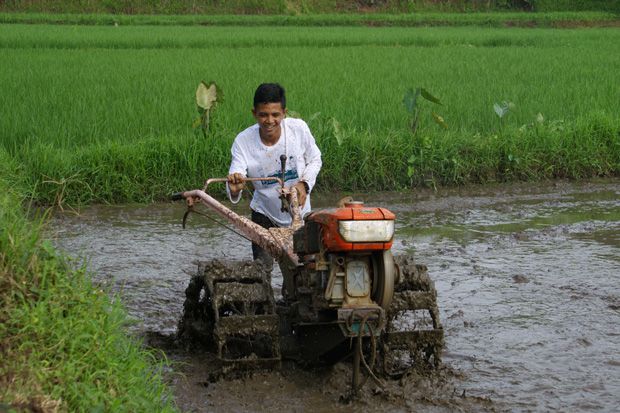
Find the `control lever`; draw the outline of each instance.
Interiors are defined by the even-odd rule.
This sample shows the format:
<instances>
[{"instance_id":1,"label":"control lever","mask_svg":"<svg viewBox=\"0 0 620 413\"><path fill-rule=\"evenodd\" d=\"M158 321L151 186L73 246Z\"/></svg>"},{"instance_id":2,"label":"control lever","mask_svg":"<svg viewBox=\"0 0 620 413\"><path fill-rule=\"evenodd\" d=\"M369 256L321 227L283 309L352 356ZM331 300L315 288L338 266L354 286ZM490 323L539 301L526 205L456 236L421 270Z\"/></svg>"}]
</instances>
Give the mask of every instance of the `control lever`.
<instances>
[{"instance_id":1,"label":"control lever","mask_svg":"<svg viewBox=\"0 0 620 413\"><path fill-rule=\"evenodd\" d=\"M286 166L286 162L287 158L285 154L281 154L280 156L281 170L281 176L282 186L284 187L285 180ZM290 207L286 198L283 194L280 195L281 201L281 212L288 212L290 211Z\"/></svg>"}]
</instances>

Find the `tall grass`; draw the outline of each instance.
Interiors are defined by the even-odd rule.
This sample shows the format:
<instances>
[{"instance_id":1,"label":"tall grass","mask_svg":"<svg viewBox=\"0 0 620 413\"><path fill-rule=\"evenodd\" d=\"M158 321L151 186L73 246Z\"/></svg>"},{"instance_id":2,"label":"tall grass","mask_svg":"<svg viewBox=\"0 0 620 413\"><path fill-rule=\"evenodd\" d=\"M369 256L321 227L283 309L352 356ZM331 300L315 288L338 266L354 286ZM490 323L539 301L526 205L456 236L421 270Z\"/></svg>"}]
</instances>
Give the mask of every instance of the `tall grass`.
<instances>
[{"instance_id":1,"label":"tall grass","mask_svg":"<svg viewBox=\"0 0 620 413\"><path fill-rule=\"evenodd\" d=\"M28 221L22 209L23 196L19 194L23 189L17 164L0 148L0 399L4 408L11 408L19 411L174 411L173 402L163 383L161 372L162 365L151 352L146 351L133 339L126 336L125 327L127 318L118 301L110 299L107 294L93 286L84 271L71 269L65 258L40 236L42 220Z\"/></svg>"},{"instance_id":2,"label":"tall grass","mask_svg":"<svg viewBox=\"0 0 620 413\"><path fill-rule=\"evenodd\" d=\"M10 70L0 71L0 143L24 166L24 177L43 203L160 199L171 190L197 186L207 177L226 173L231 142L237 132L254 122L250 111L253 90L262 81L278 81L288 88L289 108L307 118L326 159L318 184L341 189L385 189L415 185L452 184L505 180L618 174L618 68L620 64L620 32L613 29L572 30L448 28L372 28L334 27L322 28L21 26L0 26L1 63ZM193 94L199 80L216 80L224 92L224 101L213 115L212 135L205 141L189 127L196 115ZM442 99L444 106L439 109L449 126L446 132L431 121L430 108L424 108L416 136L412 138L402 100L406 88L424 86ZM500 122L493 110L493 103L511 100L517 107ZM341 146L335 141L332 119L339 121L346 138Z\"/></svg>"}]
</instances>

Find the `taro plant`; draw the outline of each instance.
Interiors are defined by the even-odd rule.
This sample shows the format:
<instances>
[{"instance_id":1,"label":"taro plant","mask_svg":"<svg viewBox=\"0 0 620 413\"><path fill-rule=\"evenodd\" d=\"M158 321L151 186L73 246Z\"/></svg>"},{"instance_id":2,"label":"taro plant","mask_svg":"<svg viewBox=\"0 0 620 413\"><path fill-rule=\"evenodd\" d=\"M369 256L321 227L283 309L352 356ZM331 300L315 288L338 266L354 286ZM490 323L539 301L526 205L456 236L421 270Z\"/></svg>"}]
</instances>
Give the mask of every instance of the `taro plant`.
<instances>
[{"instance_id":1,"label":"taro plant","mask_svg":"<svg viewBox=\"0 0 620 413\"><path fill-rule=\"evenodd\" d=\"M221 102L221 91L215 82L206 83L202 80L196 91L196 103L199 116L194 122L193 127L196 128L200 127L205 138L208 134L210 121L211 111L215 108L216 104Z\"/></svg>"},{"instance_id":2,"label":"taro plant","mask_svg":"<svg viewBox=\"0 0 620 413\"><path fill-rule=\"evenodd\" d=\"M424 88L419 87L414 90L410 87L406 92L403 99L403 103L410 116L410 132L415 136L419 123L421 110L419 96L436 105L443 105L440 100ZM427 156L432 151L432 139L428 136L420 137L417 147L407 161L407 175L413 185L413 176L424 172L416 166L421 168ZM431 111L431 115L434 121L441 127L447 130L448 126L443 117L434 111ZM435 181L431 171L431 175L428 179L424 179L425 182L430 182L433 187L435 187Z\"/></svg>"},{"instance_id":3,"label":"taro plant","mask_svg":"<svg viewBox=\"0 0 620 413\"><path fill-rule=\"evenodd\" d=\"M493 108L499 120L500 130L504 129L503 128L503 120L504 118L509 112L514 111L515 107L516 107L515 104L509 101L503 101L501 104L497 103L498 102L494 103Z\"/></svg>"},{"instance_id":4,"label":"taro plant","mask_svg":"<svg viewBox=\"0 0 620 413\"><path fill-rule=\"evenodd\" d=\"M345 134L343 130L339 121L334 117L331 117L331 122L333 130L333 134L336 139L338 146L342 145L345 139Z\"/></svg>"},{"instance_id":5,"label":"taro plant","mask_svg":"<svg viewBox=\"0 0 620 413\"><path fill-rule=\"evenodd\" d=\"M438 105L442 105L441 101L424 88L417 87L415 91L411 88L408 89L405 94L403 99L403 103L410 116L410 124L409 124L412 134L416 133L419 123L421 108L418 102L420 96L431 103ZM434 111L431 111L432 119L439 125L446 130L448 126L443 117Z\"/></svg>"}]
</instances>

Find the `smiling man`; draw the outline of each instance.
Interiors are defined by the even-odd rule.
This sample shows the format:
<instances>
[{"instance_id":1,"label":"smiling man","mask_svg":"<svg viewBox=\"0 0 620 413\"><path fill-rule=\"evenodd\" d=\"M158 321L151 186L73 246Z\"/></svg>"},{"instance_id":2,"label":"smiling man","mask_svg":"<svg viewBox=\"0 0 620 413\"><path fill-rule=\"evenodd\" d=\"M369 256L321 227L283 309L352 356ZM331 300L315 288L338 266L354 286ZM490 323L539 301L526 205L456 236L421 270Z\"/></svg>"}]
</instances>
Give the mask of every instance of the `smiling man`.
<instances>
[{"instance_id":1,"label":"smiling man","mask_svg":"<svg viewBox=\"0 0 620 413\"><path fill-rule=\"evenodd\" d=\"M229 170L227 189L232 202L237 203L244 188L243 177L281 177L281 154L286 156L285 186L297 188L303 216L311 210L310 193L314 185L322 164L321 153L307 124L301 119L287 118L285 90L280 84L266 83L260 85L255 92L252 113L257 123L238 134L231 148L232 160ZM291 217L288 212L282 212L277 182L254 182L254 192L250 207L252 211L252 220L265 228L289 226L291 222ZM261 259L270 271L273 265L273 259L261 248L253 242L252 247L254 259Z\"/></svg>"}]
</instances>

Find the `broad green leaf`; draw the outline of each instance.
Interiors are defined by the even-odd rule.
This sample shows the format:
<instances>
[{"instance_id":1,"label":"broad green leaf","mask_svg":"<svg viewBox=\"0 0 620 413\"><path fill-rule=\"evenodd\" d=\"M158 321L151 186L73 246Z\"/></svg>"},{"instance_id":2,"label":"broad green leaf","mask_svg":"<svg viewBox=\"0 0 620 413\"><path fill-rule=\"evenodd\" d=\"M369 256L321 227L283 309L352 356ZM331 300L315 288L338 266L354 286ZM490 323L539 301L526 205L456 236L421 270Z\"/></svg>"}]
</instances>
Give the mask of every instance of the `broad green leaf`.
<instances>
[{"instance_id":1,"label":"broad green leaf","mask_svg":"<svg viewBox=\"0 0 620 413\"><path fill-rule=\"evenodd\" d=\"M196 91L196 102L198 107L206 111L211 109L217 101L218 97L218 89L215 83L213 82L208 85L203 81L199 85Z\"/></svg>"},{"instance_id":2,"label":"broad green leaf","mask_svg":"<svg viewBox=\"0 0 620 413\"><path fill-rule=\"evenodd\" d=\"M422 88L420 89L419 90L421 95L427 100L437 104L442 105L441 101L436 97L429 93L426 89Z\"/></svg>"},{"instance_id":3,"label":"broad green leaf","mask_svg":"<svg viewBox=\"0 0 620 413\"><path fill-rule=\"evenodd\" d=\"M339 146L344 142L344 135L340 124L335 118L331 118L333 128L334 132L334 136L336 139Z\"/></svg>"},{"instance_id":4,"label":"broad green leaf","mask_svg":"<svg viewBox=\"0 0 620 413\"><path fill-rule=\"evenodd\" d=\"M507 108L499 105L498 103L494 103L493 107L495 112L499 118L503 118L507 111Z\"/></svg>"},{"instance_id":5,"label":"broad green leaf","mask_svg":"<svg viewBox=\"0 0 620 413\"><path fill-rule=\"evenodd\" d=\"M415 162L416 158L415 154L413 154L408 158L407 162L410 164Z\"/></svg>"},{"instance_id":6,"label":"broad green leaf","mask_svg":"<svg viewBox=\"0 0 620 413\"><path fill-rule=\"evenodd\" d=\"M407 174L410 179L415 173L415 168L411 165L409 165L407 169Z\"/></svg>"},{"instance_id":7,"label":"broad green leaf","mask_svg":"<svg viewBox=\"0 0 620 413\"><path fill-rule=\"evenodd\" d=\"M443 117L438 114L434 112L432 112L433 119L434 119L436 123L446 129L448 128L448 126Z\"/></svg>"},{"instance_id":8,"label":"broad green leaf","mask_svg":"<svg viewBox=\"0 0 620 413\"><path fill-rule=\"evenodd\" d=\"M200 126L201 126L202 121L202 117L199 117L195 119L192 125L192 128L196 128Z\"/></svg>"}]
</instances>

